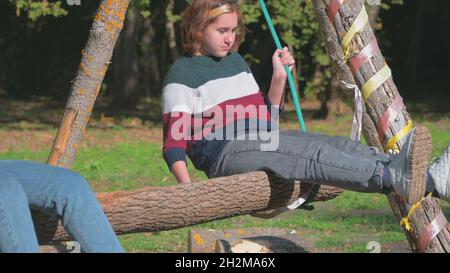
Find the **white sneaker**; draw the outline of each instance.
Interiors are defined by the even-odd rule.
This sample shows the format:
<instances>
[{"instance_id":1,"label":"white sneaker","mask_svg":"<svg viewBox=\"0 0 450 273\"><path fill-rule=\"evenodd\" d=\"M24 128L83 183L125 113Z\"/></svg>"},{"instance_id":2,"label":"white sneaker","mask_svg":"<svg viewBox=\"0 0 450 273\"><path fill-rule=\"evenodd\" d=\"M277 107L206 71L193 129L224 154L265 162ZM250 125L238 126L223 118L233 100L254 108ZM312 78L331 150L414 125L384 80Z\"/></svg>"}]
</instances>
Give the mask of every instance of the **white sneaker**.
<instances>
[{"instance_id":1,"label":"white sneaker","mask_svg":"<svg viewBox=\"0 0 450 273\"><path fill-rule=\"evenodd\" d=\"M439 195L439 198L450 201L450 144L444 151L440 158L439 158L433 163L429 169L429 174L433 180L435 189Z\"/></svg>"}]
</instances>

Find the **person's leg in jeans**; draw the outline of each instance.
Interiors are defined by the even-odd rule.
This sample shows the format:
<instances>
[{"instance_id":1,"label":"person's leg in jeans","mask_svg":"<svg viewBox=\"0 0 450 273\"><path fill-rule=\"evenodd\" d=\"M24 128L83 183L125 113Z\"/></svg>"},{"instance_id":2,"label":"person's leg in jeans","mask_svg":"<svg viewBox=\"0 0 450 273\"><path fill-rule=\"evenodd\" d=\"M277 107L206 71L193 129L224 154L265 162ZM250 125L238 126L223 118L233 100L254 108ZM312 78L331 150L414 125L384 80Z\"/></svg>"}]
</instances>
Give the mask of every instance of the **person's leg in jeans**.
<instances>
[{"instance_id":1,"label":"person's leg in jeans","mask_svg":"<svg viewBox=\"0 0 450 273\"><path fill-rule=\"evenodd\" d=\"M318 133L309 133L296 130L288 129L290 130L282 130L283 134L291 136L298 136L312 138L327 143L332 146L346 153L366 157L377 156L381 160L386 161L386 156L384 153L380 153L376 148L365 145L361 145L360 141L355 141L348 137L342 136L332 136L324 134Z\"/></svg>"},{"instance_id":2,"label":"person's leg in jeans","mask_svg":"<svg viewBox=\"0 0 450 273\"><path fill-rule=\"evenodd\" d=\"M27 253L40 251L34 228L26 194L19 181L13 176L0 170L0 252L4 252L9 253L14 252L16 253L20 252Z\"/></svg>"},{"instance_id":3,"label":"person's leg in jeans","mask_svg":"<svg viewBox=\"0 0 450 273\"><path fill-rule=\"evenodd\" d=\"M427 172L428 173L426 189L428 193L436 191L440 198L444 200L450 200L450 157L450 144L437 161L432 164ZM362 145L358 142L354 141L347 137L340 136L336 137L322 134L306 134L311 137L324 141L336 148L347 153L362 156L377 156L384 161L386 155L377 151L373 146L368 149L367 145ZM298 130L285 130L284 133L291 136L302 135L304 134Z\"/></svg>"},{"instance_id":4,"label":"person's leg in jeans","mask_svg":"<svg viewBox=\"0 0 450 273\"><path fill-rule=\"evenodd\" d=\"M219 161L214 176L224 176L258 170L265 170L270 171L286 179L296 179L313 183L324 184L354 191L386 193L387 189L383 187L382 178L384 167L390 160L385 154L375 152L368 146L340 138L327 137L322 135L307 133L299 133L280 131L278 148L273 151L261 151L261 141L255 140L237 140L231 141L224 151L223 156Z\"/></svg>"},{"instance_id":5,"label":"person's leg in jeans","mask_svg":"<svg viewBox=\"0 0 450 273\"><path fill-rule=\"evenodd\" d=\"M27 196L29 205L40 208L53 211L60 217L66 230L72 239L80 243L82 252L124 252L111 226L87 181L79 175L69 170L42 164L24 161L0 161L0 170L15 176L22 186Z\"/></svg>"}]
</instances>

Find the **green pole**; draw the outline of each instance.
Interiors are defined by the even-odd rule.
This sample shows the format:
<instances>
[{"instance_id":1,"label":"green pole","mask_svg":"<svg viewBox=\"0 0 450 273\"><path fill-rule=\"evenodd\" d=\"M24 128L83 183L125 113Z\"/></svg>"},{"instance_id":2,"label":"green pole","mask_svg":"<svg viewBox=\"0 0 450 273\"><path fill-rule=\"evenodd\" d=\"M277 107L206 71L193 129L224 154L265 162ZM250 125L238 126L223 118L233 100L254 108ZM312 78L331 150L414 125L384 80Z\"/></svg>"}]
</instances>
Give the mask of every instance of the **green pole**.
<instances>
[{"instance_id":1,"label":"green pole","mask_svg":"<svg viewBox=\"0 0 450 273\"><path fill-rule=\"evenodd\" d=\"M290 70L288 65L284 65L288 78L288 80L292 96L293 97L297 115L299 122L302 131L306 131L306 129L302 113L299 102L299 99L297 95L297 91L295 87L293 76L291 70ZM264 0L259 0L260 6L264 15L273 38L277 48L282 50L282 46L279 39L274 27L273 23L266 6Z\"/></svg>"}]
</instances>

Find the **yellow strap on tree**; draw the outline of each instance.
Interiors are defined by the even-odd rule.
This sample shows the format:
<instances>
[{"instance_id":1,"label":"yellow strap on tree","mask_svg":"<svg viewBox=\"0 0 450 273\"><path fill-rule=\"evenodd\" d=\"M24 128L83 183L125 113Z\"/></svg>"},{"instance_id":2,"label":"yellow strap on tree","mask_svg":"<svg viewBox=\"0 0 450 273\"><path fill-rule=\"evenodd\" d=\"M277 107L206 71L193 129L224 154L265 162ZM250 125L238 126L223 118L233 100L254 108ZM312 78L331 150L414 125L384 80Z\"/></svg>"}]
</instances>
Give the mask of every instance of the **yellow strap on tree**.
<instances>
[{"instance_id":1,"label":"yellow strap on tree","mask_svg":"<svg viewBox=\"0 0 450 273\"><path fill-rule=\"evenodd\" d=\"M388 141L384 149L384 150L386 153L390 150L397 151L398 153L399 149L397 146L396 146L399 140L406 136L411 132L413 128L413 124L412 120L410 120L405 127L401 130Z\"/></svg>"},{"instance_id":2,"label":"yellow strap on tree","mask_svg":"<svg viewBox=\"0 0 450 273\"><path fill-rule=\"evenodd\" d=\"M364 97L364 99L366 102L373 92L374 91L378 88L387 80L392 76L390 68L386 65L384 67L373 76L364 84L362 88L362 92Z\"/></svg>"},{"instance_id":3,"label":"yellow strap on tree","mask_svg":"<svg viewBox=\"0 0 450 273\"><path fill-rule=\"evenodd\" d=\"M348 59L349 51L349 46L351 41L356 34L362 31L367 23L369 18L366 10L364 4L360 12L347 33L345 35L341 43L344 53L346 61Z\"/></svg>"},{"instance_id":4,"label":"yellow strap on tree","mask_svg":"<svg viewBox=\"0 0 450 273\"><path fill-rule=\"evenodd\" d=\"M404 228L408 231L411 231L412 229L412 227L409 221L409 219L413 213L420 205L426 198L431 197L431 194L433 193L429 193L426 197L424 197L418 202L414 205L412 206L407 216L408 217L403 217L401 221L400 220L400 225L406 227Z\"/></svg>"}]
</instances>

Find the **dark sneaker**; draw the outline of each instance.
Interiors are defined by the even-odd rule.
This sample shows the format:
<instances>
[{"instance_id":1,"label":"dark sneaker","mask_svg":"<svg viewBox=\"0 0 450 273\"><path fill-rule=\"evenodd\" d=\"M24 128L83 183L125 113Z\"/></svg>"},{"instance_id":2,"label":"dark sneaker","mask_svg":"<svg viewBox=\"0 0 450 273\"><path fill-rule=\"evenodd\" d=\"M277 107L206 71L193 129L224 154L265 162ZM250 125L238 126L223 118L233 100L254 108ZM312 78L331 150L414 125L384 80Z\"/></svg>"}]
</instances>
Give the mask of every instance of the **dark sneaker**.
<instances>
[{"instance_id":1,"label":"dark sneaker","mask_svg":"<svg viewBox=\"0 0 450 273\"><path fill-rule=\"evenodd\" d=\"M400 153L389 155L392 160L386 169L389 171L391 183L396 194L398 194L401 200L413 204L417 202L425 195L426 185L426 172L432 149L431 137L427 128L422 126L418 126L408 135Z\"/></svg>"}]
</instances>

